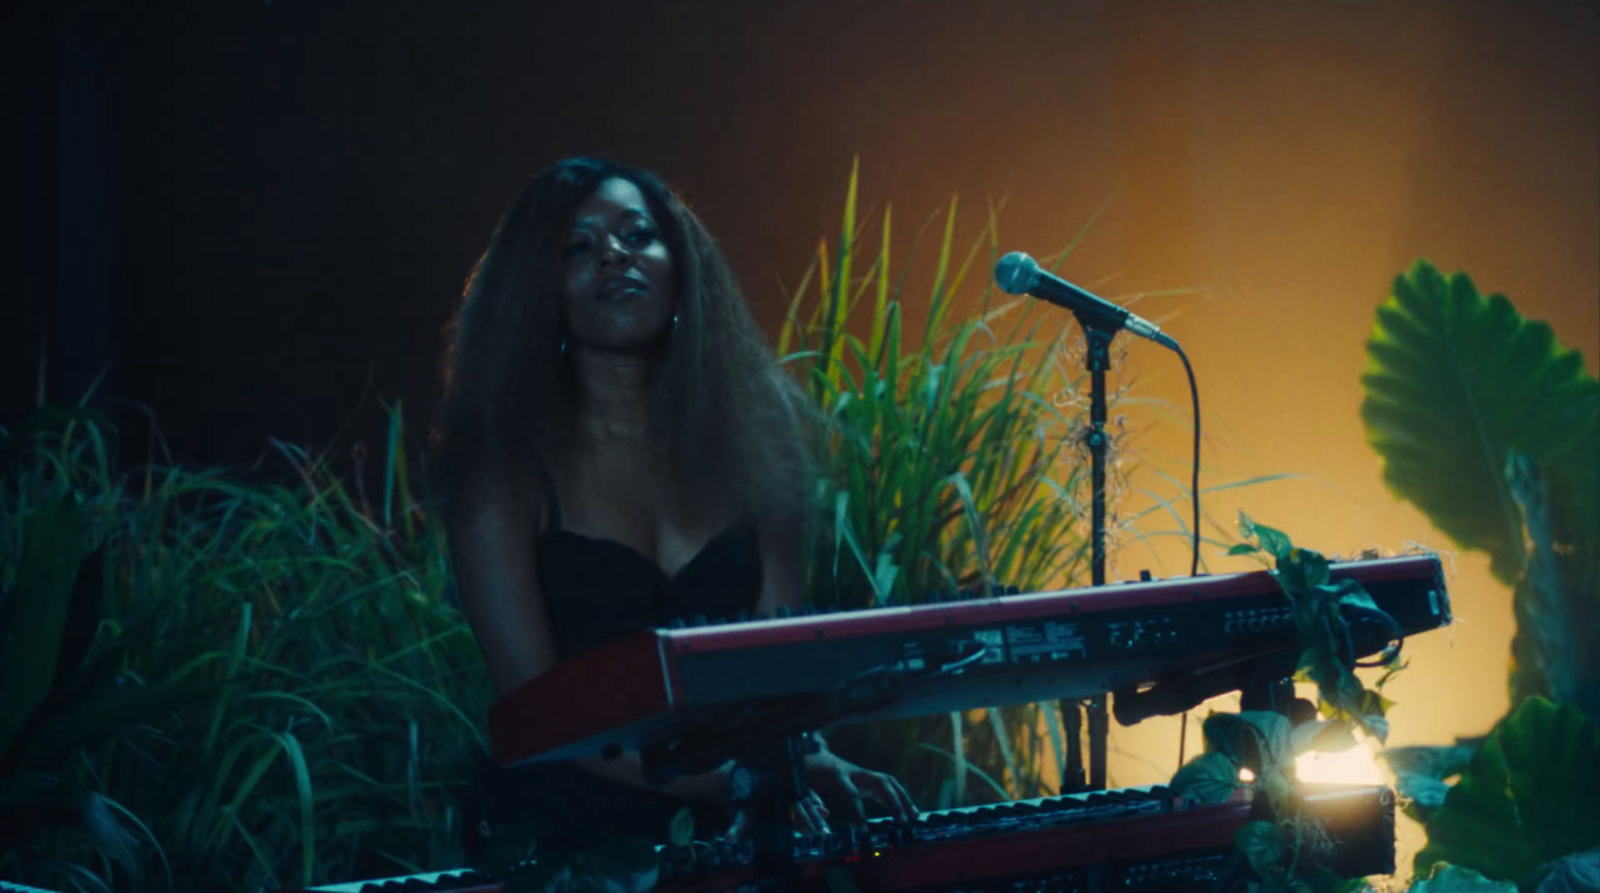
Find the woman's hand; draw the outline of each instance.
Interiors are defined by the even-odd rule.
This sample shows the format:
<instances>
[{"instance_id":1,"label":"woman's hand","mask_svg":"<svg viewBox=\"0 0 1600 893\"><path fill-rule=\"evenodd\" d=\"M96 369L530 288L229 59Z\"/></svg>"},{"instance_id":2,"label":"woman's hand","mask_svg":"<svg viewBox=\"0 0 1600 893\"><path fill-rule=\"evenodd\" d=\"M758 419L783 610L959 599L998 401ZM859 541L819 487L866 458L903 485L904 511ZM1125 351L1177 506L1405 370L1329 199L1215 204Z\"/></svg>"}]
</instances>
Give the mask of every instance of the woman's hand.
<instances>
[{"instance_id":1,"label":"woman's hand","mask_svg":"<svg viewBox=\"0 0 1600 893\"><path fill-rule=\"evenodd\" d=\"M866 821L865 801L869 799L885 807L896 821L910 821L918 815L919 811L901 783L891 775L866 769L835 755L824 745L819 752L805 757L808 785L812 788L811 797L797 805L802 813L818 821L830 812L824 803L832 803L849 824L860 824Z\"/></svg>"},{"instance_id":2,"label":"woman's hand","mask_svg":"<svg viewBox=\"0 0 1600 893\"><path fill-rule=\"evenodd\" d=\"M865 769L832 753L824 743L819 752L804 757L808 785L812 790L792 807L790 815L796 829L804 833L826 833L832 831L826 819L832 812L826 804L831 801L849 824L863 824L866 820L865 801L869 799L882 805L897 821L909 821L918 815L919 811L900 782L890 775ZM738 840L748 831L749 817L743 808L737 810L726 835L730 839Z\"/></svg>"}]
</instances>

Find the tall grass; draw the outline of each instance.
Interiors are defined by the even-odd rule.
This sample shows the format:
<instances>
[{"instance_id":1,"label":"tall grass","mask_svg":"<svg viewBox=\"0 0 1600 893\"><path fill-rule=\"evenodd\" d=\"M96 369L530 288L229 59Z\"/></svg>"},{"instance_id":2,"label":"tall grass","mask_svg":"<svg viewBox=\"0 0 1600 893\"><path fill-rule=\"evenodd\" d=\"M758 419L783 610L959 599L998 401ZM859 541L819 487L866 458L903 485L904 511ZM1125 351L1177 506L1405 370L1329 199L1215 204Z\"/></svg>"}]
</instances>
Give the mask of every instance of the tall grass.
<instances>
[{"instance_id":1,"label":"tall grass","mask_svg":"<svg viewBox=\"0 0 1600 893\"><path fill-rule=\"evenodd\" d=\"M840 236L832 252L824 241L791 299L778 348L828 418L828 474L817 490L819 517L808 580L809 595L820 605L845 609L917 602L936 592L1014 586L1026 591L1083 581L1086 555L1086 466L1076 446L1085 415L1062 409L1058 394L1077 390L1077 376L1063 364L1071 320L1058 312L1038 313L1038 302L1008 297L996 304L991 271L1000 254L997 222L1004 203L990 208L979 236L962 252L956 248L958 200L953 197L944 214L927 297L906 294L910 261L897 271L891 262L892 205L875 221L858 220L859 161L847 188ZM839 728L832 737L838 749L895 772L924 806L1038 795L1044 760L1053 759L1060 773L1064 744L1056 705L1045 703ZM924 319L920 332L905 332L907 315Z\"/></svg>"},{"instance_id":2,"label":"tall grass","mask_svg":"<svg viewBox=\"0 0 1600 893\"><path fill-rule=\"evenodd\" d=\"M71 493L89 512L92 539L106 547L107 605L93 651L121 691L184 679L218 682L221 693L198 707L128 729L75 756L70 768L80 786L101 792L144 844L140 878L125 877L68 831L47 832L32 850L4 854L0 871L22 880L88 890L82 868L130 890L246 890L420 871L431 866L463 864L457 792L486 752L481 716L492 693L469 629L443 599L447 570L441 529L411 489L401 406L391 408L382 499L376 506L342 484L330 458L274 441L275 456L300 480L297 486L246 483L223 470L154 466L124 475L112 474L113 432L92 419L15 435L19 463L5 477L0 570L14 573L22 519L46 499Z\"/></svg>"},{"instance_id":3,"label":"tall grass","mask_svg":"<svg viewBox=\"0 0 1600 893\"><path fill-rule=\"evenodd\" d=\"M68 828L43 832L25 849L0 855L0 876L65 889L181 890L250 891L464 866L458 794L486 753L482 717L493 693L472 635L448 597L449 571L442 528L419 489L427 470L409 453L402 407L396 404L378 450L356 444L348 458L273 441L272 457L296 484L264 484L234 470L179 467L170 460L125 472L114 469L116 431L94 413L41 413L27 429L5 434L0 485L0 584L14 583L23 524L46 501L70 493L86 511L90 544L105 546L106 608L90 654L113 700L169 682L206 682L221 692L194 706L149 717L71 754L67 769L80 789L98 791L142 845L134 875ZM1014 298L995 302L989 271L997 258L999 206L991 207L975 241L957 251L957 200L944 209L926 297L906 293L921 237L897 271L891 262L892 209L857 219L858 170L852 169L839 240L822 246L791 299L779 352L828 416L828 473L819 485L806 591L815 604L845 609L917 602L933 592L1013 586L1026 590L1086 583L1086 456L1078 447L1086 415L1069 398L1080 385L1067 341L1077 330L1063 315ZM829 738L838 751L901 777L923 807L1038 795L1051 762L1059 776L1066 744L1055 704L1041 703L839 728ZM366 461L382 462L381 489L369 494L361 485Z\"/></svg>"}]
</instances>

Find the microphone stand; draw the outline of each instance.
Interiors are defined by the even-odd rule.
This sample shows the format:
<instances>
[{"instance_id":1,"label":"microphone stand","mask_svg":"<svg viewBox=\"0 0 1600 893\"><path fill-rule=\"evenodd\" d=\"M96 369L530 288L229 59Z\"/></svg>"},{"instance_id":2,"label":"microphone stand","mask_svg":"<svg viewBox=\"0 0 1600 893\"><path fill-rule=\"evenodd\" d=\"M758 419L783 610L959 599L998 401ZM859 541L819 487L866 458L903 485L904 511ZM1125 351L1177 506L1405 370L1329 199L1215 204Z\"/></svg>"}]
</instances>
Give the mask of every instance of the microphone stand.
<instances>
[{"instance_id":1,"label":"microphone stand","mask_svg":"<svg viewBox=\"0 0 1600 893\"><path fill-rule=\"evenodd\" d=\"M1091 585L1098 587L1106 583L1106 459L1108 451L1106 373L1110 366L1110 345L1116 330L1099 325L1090 315L1073 311L1086 335L1085 365L1090 374L1090 427L1086 439L1091 455ZM1069 774L1075 777L1062 779L1062 793L1074 790L1104 790L1106 785L1107 742L1109 730L1106 695L1097 695L1088 700L1087 711L1089 743L1088 785L1084 784L1078 737L1080 703L1075 700L1058 701L1071 740L1067 741Z\"/></svg>"}]
</instances>

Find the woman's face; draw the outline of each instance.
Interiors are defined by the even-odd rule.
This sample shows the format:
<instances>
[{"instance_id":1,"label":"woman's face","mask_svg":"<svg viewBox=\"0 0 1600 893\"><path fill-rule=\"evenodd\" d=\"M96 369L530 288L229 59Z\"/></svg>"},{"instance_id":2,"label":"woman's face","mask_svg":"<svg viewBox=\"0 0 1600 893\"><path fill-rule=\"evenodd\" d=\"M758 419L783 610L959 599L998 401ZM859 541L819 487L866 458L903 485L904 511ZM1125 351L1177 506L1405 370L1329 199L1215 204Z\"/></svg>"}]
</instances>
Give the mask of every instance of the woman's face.
<instances>
[{"instance_id":1,"label":"woman's face","mask_svg":"<svg viewBox=\"0 0 1600 893\"><path fill-rule=\"evenodd\" d=\"M639 188L628 179L607 179L575 209L572 226L563 250L565 278L564 311L568 339L596 349L634 353L651 346L670 323L676 308L673 290L673 260L661 230Z\"/></svg>"}]
</instances>

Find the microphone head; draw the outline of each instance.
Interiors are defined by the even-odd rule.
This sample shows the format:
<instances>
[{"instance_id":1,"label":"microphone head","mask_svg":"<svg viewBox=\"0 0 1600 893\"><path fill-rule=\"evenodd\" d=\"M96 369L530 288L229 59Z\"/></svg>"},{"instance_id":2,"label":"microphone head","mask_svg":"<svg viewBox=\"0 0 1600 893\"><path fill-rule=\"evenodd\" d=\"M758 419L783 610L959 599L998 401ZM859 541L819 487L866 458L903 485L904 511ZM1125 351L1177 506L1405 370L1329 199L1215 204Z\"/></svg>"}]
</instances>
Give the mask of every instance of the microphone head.
<instances>
[{"instance_id":1,"label":"microphone head","mask_svg":"<svg viewBox=\"0 0 1600 893\"><path fill-rule=\"evenodd\" d=\"M1024 295L1034 286L1039 268L1037 262L1025 252L1011 252L1000 259L995 268L996 282L1003 291L1011 294Z\"/></svg>"}]
</instances>

